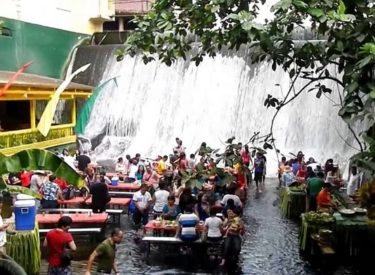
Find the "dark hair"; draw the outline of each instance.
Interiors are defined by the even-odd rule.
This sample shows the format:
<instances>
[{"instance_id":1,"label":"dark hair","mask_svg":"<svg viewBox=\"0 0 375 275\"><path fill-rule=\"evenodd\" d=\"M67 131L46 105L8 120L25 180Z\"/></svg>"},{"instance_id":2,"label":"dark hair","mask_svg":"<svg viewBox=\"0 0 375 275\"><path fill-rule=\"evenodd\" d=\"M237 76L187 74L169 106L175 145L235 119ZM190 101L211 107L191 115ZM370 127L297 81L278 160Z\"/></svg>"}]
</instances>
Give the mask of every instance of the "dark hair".
<instances>
[{"instance_id":1,"label":"dark hair","mask_svg":"<svg viewBox=\"0 0 375 275\"><path fill-rule=\"evenodd\" d=\"M164 180L160 180L158 185L159 187L159 189L164 190L165 186L166 186L166 182Z\"/></svg>"},{"instance_id":2,"label":"dark hair","mask_svg":"<svg viewBox=\"0 0 375 275\"><path fill-rule=\"evenodd\" d=\"M317 174L318 177L320 178L324 178L324 173L321 171L320 170Z\"/></svg>"},{"instance_id":3,"label":"dark hair","mask_svg":"<svg viewBox=\"0 0 375 275\"><path fill-rule=\"evenodd\" d=\"M323 185L324 188L330 188L332 186L331 183L327 182L326 181Z\"/></svg>"},{"instance_id":4,"label":"dark hair","mask_svg":"<svg viewBox=\"0 0 375 275\"><path fill-rule=\"evenodd\" d=\"M131 159L131 156L130 155L126 155L126 159L129 159L127 160Z\"/></svg>"},{"instance_id":5,"label":"dark hair","mask_svg":"<svg viewBox=\"0 0 375 275\"><path fill-rule=\"evenodd\" d=\"M284 155L281 159L282 161L286 161L286 157Z\"/></svg>"},{"instance_id":6,"label":"dark hair","mask_svg":"<svg viewBox=\"0 0 375 275\"><path fill-rule=\"evenodd\" d=\"M190 158L194 158L195 156L195 154L190 154Z\"/></svg>"},{"instance_id":7,"label":"dark hair","mask_svg":"<svg viewBox=\"0 0 375 275\"><path fill-rule=\"evenodd\" d=\"M141 156L140 153L136 153L135 158L136 156L136 158Z\"/></svg>"},{"instance_id":8,"label":"dark hair","mask_svg":"<svg viewBox=\"0 0 375 275\"><path fill-rule=\"evenodd\" d=\"M146 183L142 183L140 187L140 189L143 189L144 187L148 188L148 185Z\"/></svg>"},{"instance_id":9,"label":"dark hair","mask_svg":"<svg viewBox=\"0 0 375 275\"><path fill-rule=\"evenodd\" d=\"M172 200L175 201L175 196L173 195L169 195L168 198L168 200Z\"/></svg>"},{"instance_id":10,"label":"dark hair","mask_svg":"<svg viewBox=\"0 0 375 275\"><path fill-rule=\"evenodd\" d=\"M115 227L117 228L114 228L111 232L111 237L113 237L117 235L121 232L122 232L121 228Z\"/></svg>"},{"instance_id":11,"label":"dark hair","mask_svg":"<svg viewBox=\"0 0 375 275\"><path fill-rule=\"evenodd\" d=\"M123 161L123 159L124 158L120 157L118 158L118 162Z\"/></svg>"},{"instance_id":12,"label":"dark hair","mask_svg":"<svg viewBox=\"0 0 375 275\"><path fill-rule=\"evenodd\" d=\"M58 220L57 227L60 228L70 226L73 222L71 217L67 216L63 216Z\"/></svg>"},{"instance_id":13,"label":"dark hair","mask_svg":"<svg viewBox=\"0 0 375 275\"><path fill-rule=\"evenodd\" d=\"M52 175L49 176L49 181L52 182L56 179L56 176Z\"/></svg>"},{"instance_id":14,"label":"dark hair","mask_svg":"<svg viewBox=\"0 0 375 275\"><path fill-rule=\"evenodd\" d=\"M210 216L215 216L217 212L217 211L218 210L213 207L209 209L211 210L208 212L210 212Z\"/></svg>"},{"instance_id":15,"label":"dark hair","mask_svg":"<svg viewBox=\"0 0 375 275\"><path fill-rule=\"evenodd\" d=\"M230 207L234 207L234 200L232 199L228 199L227 202L227 206Z\"/></svg>"}]
</instances>

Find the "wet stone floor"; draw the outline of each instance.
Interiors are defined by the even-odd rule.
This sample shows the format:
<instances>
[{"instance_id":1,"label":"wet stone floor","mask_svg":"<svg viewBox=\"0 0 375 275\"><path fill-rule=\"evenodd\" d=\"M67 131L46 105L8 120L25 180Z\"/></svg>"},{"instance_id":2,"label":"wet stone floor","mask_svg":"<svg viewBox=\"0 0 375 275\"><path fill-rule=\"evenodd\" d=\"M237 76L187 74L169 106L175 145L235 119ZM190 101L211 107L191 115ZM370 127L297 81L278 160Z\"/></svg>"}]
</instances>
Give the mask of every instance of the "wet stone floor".
<instances>
[{"instance_id":1,"label":"wet stone floor","mask_svg":"<svg viewBox=\"0 0 375 275\"><path fill-rule=\"evenodd\" d=\"M344 275L348 274L360 274L351 269L342 267L335 267L328 271L317 266L313 266L300 255L298 244L298 235L299 227L298 222L281 218L278 205L278 193L276 180L270 179L266 184L266 189L261 193L256 193L253 186L251 187L243 218L246 230L239 262L237 269L230 270L231 274L267 275L322 274ZM227 274L227 270L205 265L202 261L202 257L195 254L191 257L182 256L178 251L164 247L152 246L150 256L146 259L143 254L144 246L137 239L137 232L133 229L126 215L121 221L125 232L124 241L118 246L117 255L117 264L122 274ZM85 265L83 261L74 263L74 274L83 274ZM46 270L46 263L44 262L42 270Z\"/></svg>"}]
</instances>

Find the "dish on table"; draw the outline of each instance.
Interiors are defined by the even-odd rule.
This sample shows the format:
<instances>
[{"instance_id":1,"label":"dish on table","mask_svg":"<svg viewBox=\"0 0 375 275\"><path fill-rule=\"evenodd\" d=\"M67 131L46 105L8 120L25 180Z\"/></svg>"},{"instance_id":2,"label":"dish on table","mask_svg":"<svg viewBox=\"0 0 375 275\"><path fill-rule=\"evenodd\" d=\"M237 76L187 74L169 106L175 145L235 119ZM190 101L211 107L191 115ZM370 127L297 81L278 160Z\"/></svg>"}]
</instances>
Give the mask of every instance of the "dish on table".
<instances>
[{"instance_id":1,"label":"dish on table","mask_svg":"<svg viewBox=\"0 0 375 275\"><path fill-rule=\"evenodd\" d=\"M340 212L339 213L343 215L354 215L356 212L354 210L348 209L342 209L338 211Z\"/></svg>"},{"instance_id":2,"label":"dish on table","mask_svg":"<svg viewBox=\"0 0 375 275\"><path fill-rule=\"evenodd\" d=\"M368 211L364 208L362 208L356 207L352 209L358 214L366 214L367 212Z\"/></svg>"}]
</instances>

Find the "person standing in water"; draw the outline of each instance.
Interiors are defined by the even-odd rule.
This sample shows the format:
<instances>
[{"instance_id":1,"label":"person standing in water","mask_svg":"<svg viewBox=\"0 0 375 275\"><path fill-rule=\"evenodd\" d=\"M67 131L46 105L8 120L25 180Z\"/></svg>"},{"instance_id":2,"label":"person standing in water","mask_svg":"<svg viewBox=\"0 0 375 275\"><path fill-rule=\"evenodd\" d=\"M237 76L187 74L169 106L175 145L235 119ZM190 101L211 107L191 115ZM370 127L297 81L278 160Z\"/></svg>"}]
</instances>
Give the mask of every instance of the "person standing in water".
<instances>
[{"instance_id":1,"label":"person standing in water","mask_svg":"<svg viewBox=\"0 0 375 275\"><path fill-rule=\"evenodd\" d=\"M86 270L85 275L91 275L91 269L94 261L98 258L97 273L94 274L112 274L112 269L116 274L120 274L117 268L115 260L116 252L116 245L120 244L123 238L123 233L120 228L116 228L111 232L111 236L98 245L96 249L92 253L89 258Z\"/></svg>"},{"instance_id":2,"label":"person standing in water","mask_svg":"<svg viewBox=\"0 0 375 275\"><path fill-rule=\"evenodd\" d=\"M255 173L254 174L254 179L256 184L256 188L258 192L262 192L263 179L264 173L264 169L265 163L261 153L259 152L258 151L255 159L254 162ZM260 188L259 190L259 186L260 184Z\"/></svg>"}]
</instances>

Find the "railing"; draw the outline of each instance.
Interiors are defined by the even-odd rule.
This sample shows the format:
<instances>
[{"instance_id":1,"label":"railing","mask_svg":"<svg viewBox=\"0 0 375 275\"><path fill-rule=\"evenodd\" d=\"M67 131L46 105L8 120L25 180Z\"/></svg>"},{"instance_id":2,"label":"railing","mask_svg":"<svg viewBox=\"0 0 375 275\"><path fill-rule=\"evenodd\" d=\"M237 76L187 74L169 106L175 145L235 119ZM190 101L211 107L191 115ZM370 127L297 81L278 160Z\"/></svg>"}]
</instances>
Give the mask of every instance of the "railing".
<instances>
[{"instance_id":1,"label":"railing","mask_svg":"<svg viewBox=\"0 0 375 275\"><path fill-rule=\"evenodd\" d=\"M14 131L6 132L0 132L0 149L19 146L24 145L53 140L67 137L74 136L74 124L66 124L64 125L60 125L52 126L47 136L45 137L36 129L30 129Z\"/></svg>"},{"instance_id":2,"label":"railing","mask_svg":"<svg viewBox=\"0 0 375 275\"><path fill-rule=\"evenodd\" d=\"M153 2L153 0L115 0L115 7L116 15L126 15L143 14L147 13L150 9Z\"/></svg>"}]
</instances>

